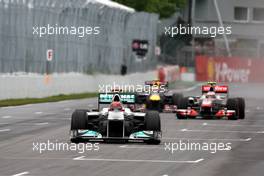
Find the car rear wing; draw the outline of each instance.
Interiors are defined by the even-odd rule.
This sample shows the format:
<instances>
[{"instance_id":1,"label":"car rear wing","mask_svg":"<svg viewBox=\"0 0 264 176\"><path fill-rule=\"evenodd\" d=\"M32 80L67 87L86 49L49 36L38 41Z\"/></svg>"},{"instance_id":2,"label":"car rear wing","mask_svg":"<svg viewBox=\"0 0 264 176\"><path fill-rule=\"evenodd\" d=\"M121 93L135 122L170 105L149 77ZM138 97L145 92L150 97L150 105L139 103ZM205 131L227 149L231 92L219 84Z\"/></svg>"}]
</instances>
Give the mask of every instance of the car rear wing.
<instances>
[{"instance_id":1,"label":"car rear wing","mask_svg":"<svg viewBox=\"0 0 264 176\"><path fill-rule=\"evenodd\" d=\"M110 104L113 100L113 98L115 95L119 95L120 99L120 101L124 104L135 104L136 98L135 94L133 93L99 93L98 98L98 104Z\"/></svg>"},{"instance_id":2,"label":"car rear wing","mask_svg":"<svg viewBox=\"0 0 264 176\"><path fill-rule=\"evenodd\" d=\"M210 91L214 91L216 93L221 93L228 94L229 88L228 90L228 86L222 85L221 86L217 85L213 86L209 85L203 85L202 88L202 93L206 93Z\"/></svg>"},{"instance_id":3,"label":"car rear wing","mask_svg":"<svg viewBox=\"0 0 264 176\"><path fill-rule=\"evenodd\" d=\"M168 87L168 82L166 81L162 81L164 82L157 80L152 80L150 81L145 81L145 85L154 86L152 85L157 85L161 86L162 85L166 87Z\"/></svg>"}]
</instances>

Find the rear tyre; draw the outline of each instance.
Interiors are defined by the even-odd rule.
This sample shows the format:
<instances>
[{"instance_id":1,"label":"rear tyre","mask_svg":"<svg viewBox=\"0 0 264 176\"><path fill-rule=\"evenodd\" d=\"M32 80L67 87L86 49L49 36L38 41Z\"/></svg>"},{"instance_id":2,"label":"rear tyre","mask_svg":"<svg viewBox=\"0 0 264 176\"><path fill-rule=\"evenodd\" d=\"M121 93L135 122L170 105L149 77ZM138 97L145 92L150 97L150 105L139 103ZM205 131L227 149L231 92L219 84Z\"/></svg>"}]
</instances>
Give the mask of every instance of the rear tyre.
<instances>
[{"instance_id":1,"label":"rear tyre","mask_svg":"<svg viewBox=\"0 0 264 176\"><path fill-rule=\"evenodd\" d=\"M239 115L239 119L245 119L245 102L244 98L238 97L240 98L236 98L238 99L239 112L238 117Z\"/></svg>"},{"instance_id":2,"label":"rear tyre","mask_svg":"<svg viewBox=\"0 0 264 176\"><path fill-rule=\"evenodd\" d=\"M173 104L178 106L180 102L180 101L183 97L183 94L179 93L174 93L172 96L172 98Z\"/></svg>"},{"instance_id":3,"label":"rear tyre","mask_svg":"<svg viewBox=\"0 0 264 176\"><path fill-rule=\"evenodd\" d=\"M230 98L232 99L228 99L227 102L227 109L230 110L235 110L235 115L231 117L229 117L229 120L236 120L238 119L239 109L238 99L234 98Z\"/></svg>"},{"instance_id":4,"label":"rear tyre","mask_svg":"<svg viewBox=\"0 0 264 176\"><path fill-rule=\"evenodd\" d=\"M179 115L177 115L177 119L182 120L183 119L187 119L187 116Z\"/></svg>"},{"instance_id":5,"label":"rear tyre","mask_svg":"<svg viewBox=\"0 0 264 176\"><path fill-rule=\"evenodd\" d=\"M188 104L189 100L188 97L184 97L179 100L178 109L187 109L188 108Z\"/></svg>"},{"instance_id":6,"label":"rear tyre","mask_svg":"<svg viewBox=\"0 0 264 176\"><path fill-rule=\"evenodd\" d=\"M177 109L187 109L188 108L188 104L189 100L188 97L182 97L179 101L179 103L177 107ZM177 114L177 119L187 119L187 116L185 116Z\"/></svg>"}]
</instances>

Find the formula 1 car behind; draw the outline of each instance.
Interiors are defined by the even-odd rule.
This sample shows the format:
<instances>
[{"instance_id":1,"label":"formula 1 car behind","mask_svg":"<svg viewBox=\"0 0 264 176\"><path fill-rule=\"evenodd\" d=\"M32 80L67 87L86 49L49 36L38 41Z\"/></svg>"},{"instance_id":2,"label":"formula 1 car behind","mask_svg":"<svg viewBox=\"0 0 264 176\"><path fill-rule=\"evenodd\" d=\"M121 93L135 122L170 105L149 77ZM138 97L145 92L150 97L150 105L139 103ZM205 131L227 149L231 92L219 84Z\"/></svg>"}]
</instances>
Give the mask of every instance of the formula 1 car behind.
<instances>
[{"instance_id":1,"label":"formula 1 car behind","mask_svg":"<svg viewBox=\"0 0 264 176\"><path fill-rule=\"evenodd\" d=\"M231 120L244 119L245 117L245 99L240 97L236 98L229 98L228 90L228 86L220 86L210 82L208 85L202 85L202 96L194 97L186 97L182 98L179 104L178 109L176 112L177 119L197 118L196 117L213 119L227 119Z\"/></svg>"},{"instance_id":2,"label":"formula 1 car behind","mask_svg":"<svg viewBox=\"0 0 264 176\"><path fill-rule=\"evenodd\" d=\"M145 86L149 86L151 91L145 92L136 93L136 104L143 105L145 106L141 109L151 110L155 110L161 112L175 112L179 103L180 99L184 97L181 93L177 93L173 92L170 90L168 90L168 82L162 82L158 80L154 80L150 81L145 81Z\"/></svg>"},{"instance_id":3,"label":"formula 1 car behind","mask_svg":"<svg viewBox=\"0 0 264 176\"><path fill-rule=\"evenodd\" d=\"M100 93L98 99L98 111L82 110L75 110L72 115L71 124L71 142L79 142L85 140L98 140L109 141L116 140L120 141L127 142L131 140L142 141L148 143L155 144L159 144L161 139L161 132L160 117L158 112L154 111L147 111L146 113L138 112L132 112L130 108L124 106L129 105L133 106L135 103L135 94L129 93ZM100 111L100 106L105 104L109 107L103 107Z\"/></svg>"}]
</instances>

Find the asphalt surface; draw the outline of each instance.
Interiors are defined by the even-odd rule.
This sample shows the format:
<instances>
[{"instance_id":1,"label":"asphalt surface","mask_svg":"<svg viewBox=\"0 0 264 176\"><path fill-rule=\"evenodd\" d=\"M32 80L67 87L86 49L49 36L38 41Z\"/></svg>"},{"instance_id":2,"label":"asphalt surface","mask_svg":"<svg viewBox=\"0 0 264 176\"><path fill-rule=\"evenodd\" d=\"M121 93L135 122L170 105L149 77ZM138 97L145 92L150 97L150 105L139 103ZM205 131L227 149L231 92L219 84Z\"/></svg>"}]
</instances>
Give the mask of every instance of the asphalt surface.
<instances>
[{"instance_id":1,"label":"asphalt surface","mask_svg":"<svg viewBox=\"0 0 264 176\"><path fill-rule=\"evenodd\" d=\"M161 145L149 145L138 143L118 144L120 143L110 144L102 143L89 145L86 151L78 150L74 147L67 151L49 150L40 152L40 143L58 143L65 143L71 145L69 141L70 115L75 109L96 107L96 99L89 99L30 105L12 107L0 108L0 175L25 175L44 176L48 175L52 176L57 175L70 176L74 175L105 176L143 176L195 176L199 175L208 176L238 175L247 176L262 176L264 172L264 99L264 84L233 84L230 88L230 96L238 96L245 97L246 101L246 119L234 121L222 120L177 120L174 114L166 113L161 114L163 137ZM187 144L196 144L202 146L210 145L211 147L194 150L176 150L177 145L179 146L180 142ZM218 150L214 152L214 145L225 145L230 145L231 150ZM189 89L184 95L199 95L199 89ZM172 145L175 147L172 152Z\"/></svg>"}]
</instances>

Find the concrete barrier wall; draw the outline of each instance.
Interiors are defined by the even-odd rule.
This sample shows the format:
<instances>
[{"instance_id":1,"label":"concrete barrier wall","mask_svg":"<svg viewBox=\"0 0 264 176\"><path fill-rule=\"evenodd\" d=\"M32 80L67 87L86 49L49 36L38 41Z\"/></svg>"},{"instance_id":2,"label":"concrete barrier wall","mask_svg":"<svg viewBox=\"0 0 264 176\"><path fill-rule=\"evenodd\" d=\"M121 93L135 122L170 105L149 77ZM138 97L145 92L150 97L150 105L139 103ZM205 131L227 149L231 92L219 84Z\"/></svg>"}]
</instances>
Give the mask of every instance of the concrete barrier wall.
<instances>
[{"instance_id":1,"label":"concrete barrier wall","mask_svg":"<svg viewBox=\"0 0 264 176\"><path fill-rule=\"evenodd\" d=\"M143 85L144 81L148 80L157 79L157 75L156 71L151 71L144 73L135 73L124 76L116 75L104 75L100 74L92 75L87 75L76 73L58 74L54 74L49 77L43 75L37 74L4 74L0 75L0 99L22 98L31 97L36 97L36 98L49 96L61 94L80 93L85 92L94 92L99 91L99 85L114 85L114 83L119 85L123 85L127 84L132 85L140 84Z\"/></svg>"}]
</instances>

